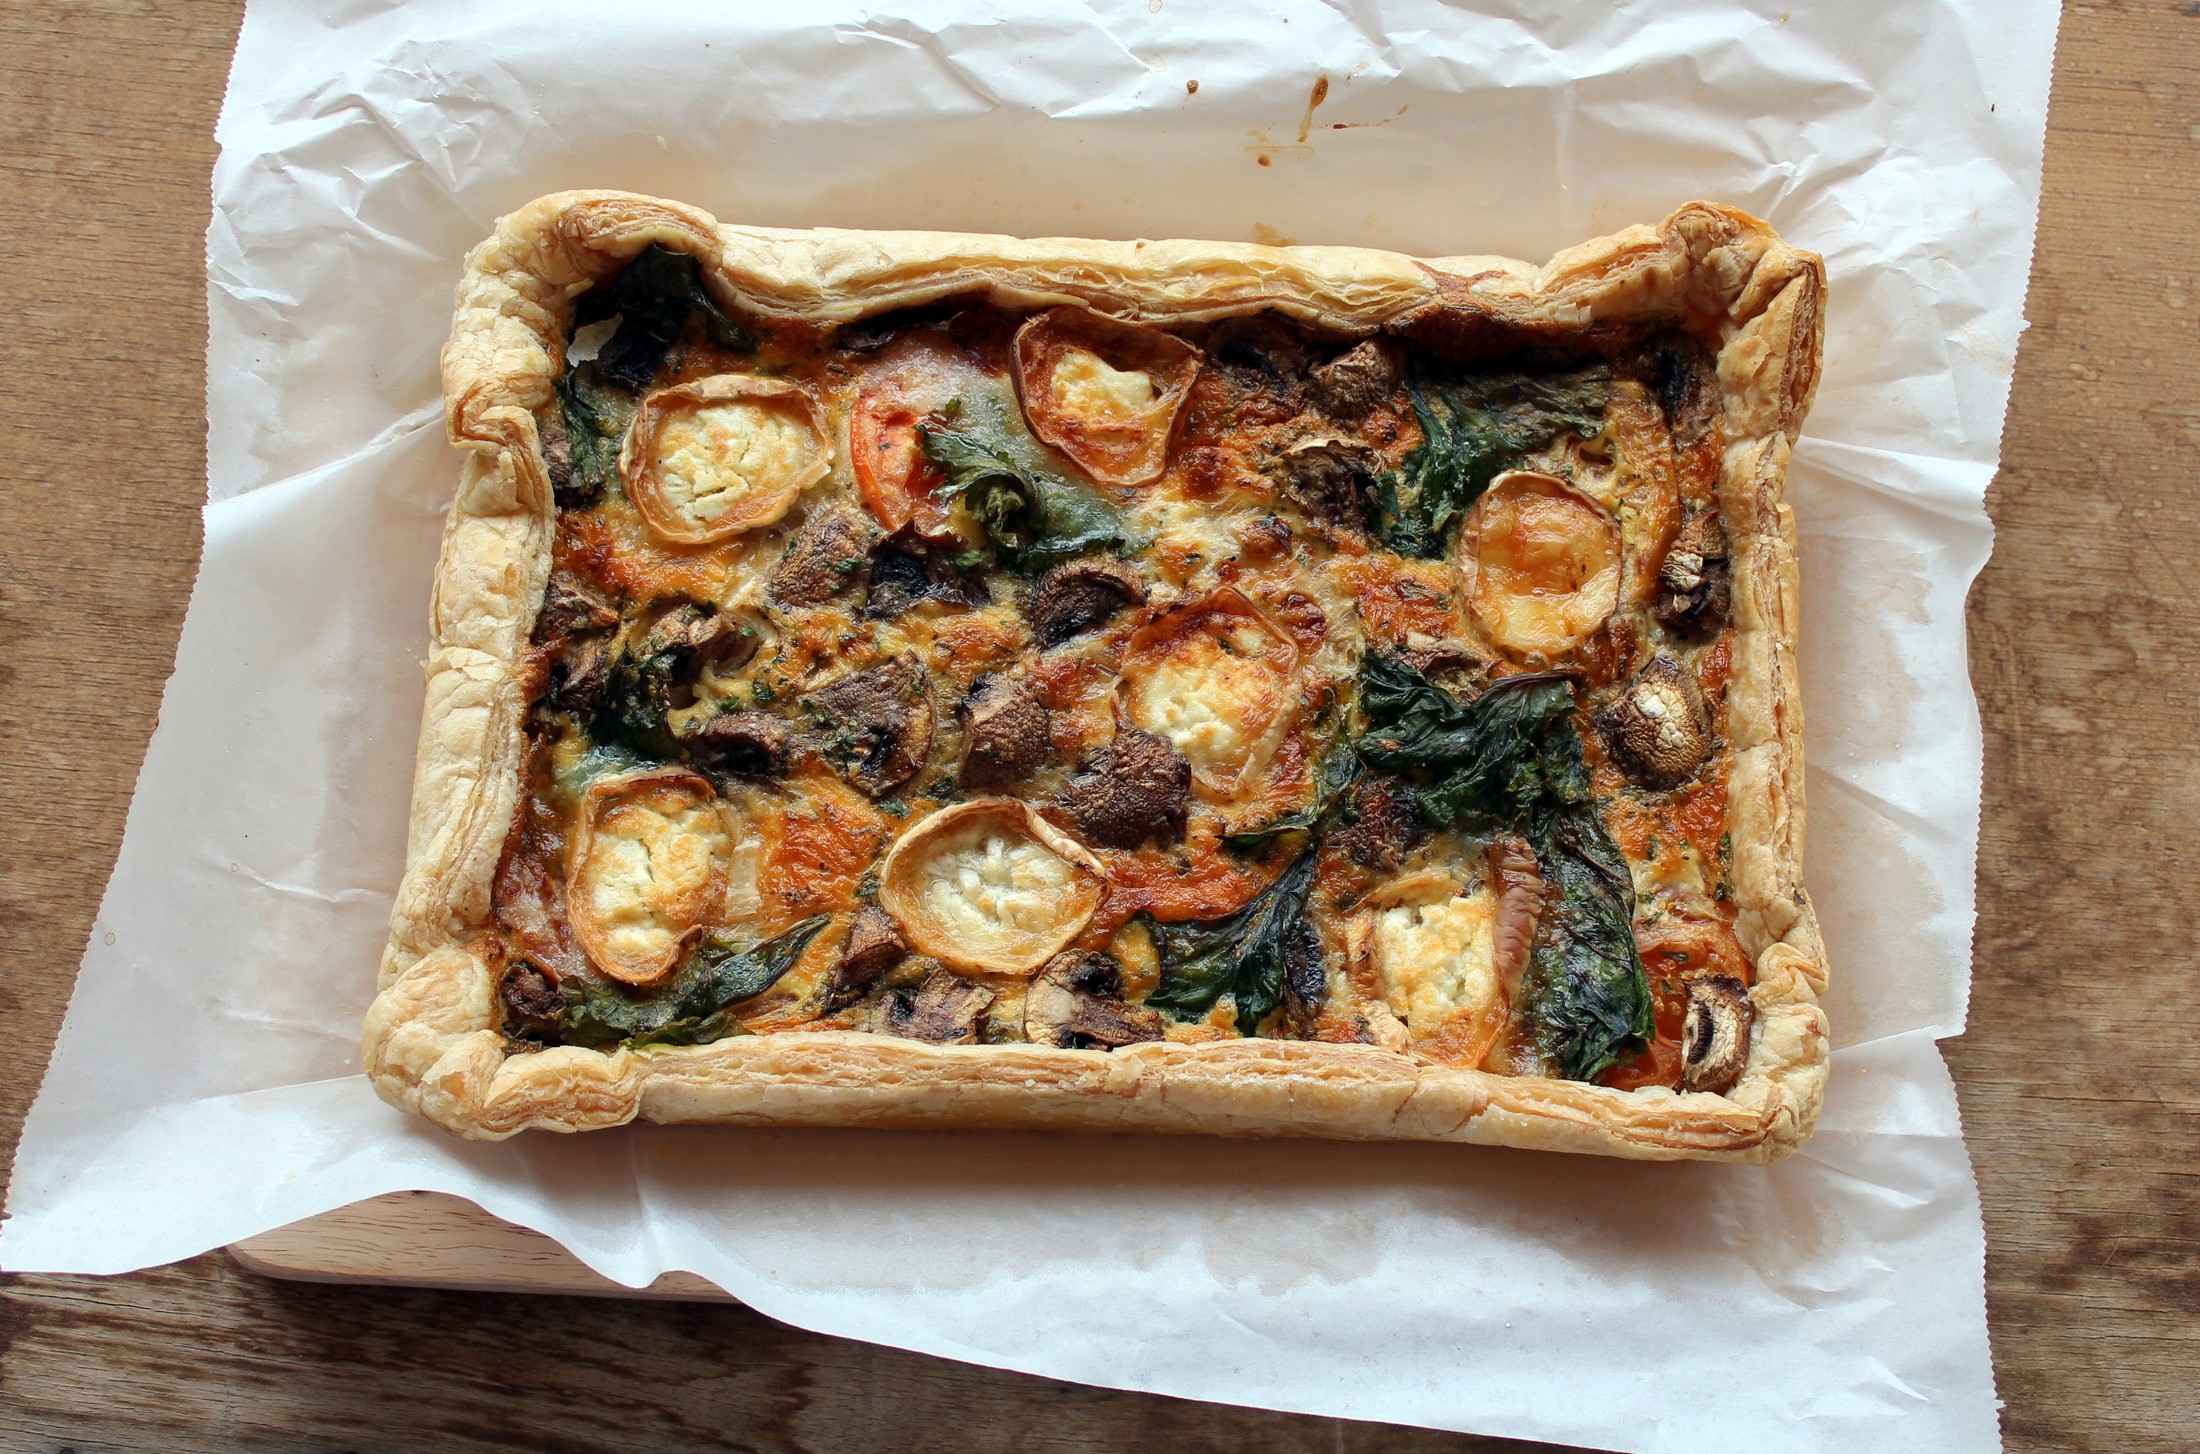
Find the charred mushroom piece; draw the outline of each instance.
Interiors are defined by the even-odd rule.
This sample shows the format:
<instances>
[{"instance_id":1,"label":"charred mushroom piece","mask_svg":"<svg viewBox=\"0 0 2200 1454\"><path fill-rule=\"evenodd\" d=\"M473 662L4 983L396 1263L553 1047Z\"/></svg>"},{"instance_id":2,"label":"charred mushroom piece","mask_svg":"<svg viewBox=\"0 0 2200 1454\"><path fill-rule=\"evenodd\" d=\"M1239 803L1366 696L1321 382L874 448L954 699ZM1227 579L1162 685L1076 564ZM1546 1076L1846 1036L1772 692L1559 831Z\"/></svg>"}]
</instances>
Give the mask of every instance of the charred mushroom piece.
<instances>
[{"instance_id":1,"label":"charred mushroom piece","mask_svg":"<svg viewBox=\"0 0 2200 1454\"><path fill-rule=\"evenodd\" d=\"M821 1010L829 1014L855 1002L907 956L908 949L893 918L874 904L865 906L855 917L824 991Z\"/></svg>"},{"instance_id":2,"label":"charred mushroom piece","mask_svg":"<svg viewBox=\"0 0 2200 1454\"><path fill-rule=\"evenodd\" d=\"M1402 360L1395 344L1368 338L1328 363L1314 368L1311 376L1315 394L1328 412L1341 418L1358 419L1393 396L1403 377Z\"/></svg>"},{"instance_id":3,"label":"charred mushroom piece","mask_svg":"<svg viewBox=\"0 0 2200 1454\"><path fill-rule=\"evenodd\" d=\"M1110 847L1130 849L1152 837L1168 843L1184 833L1192 771L1187 759L1161 738L1125 722L1119 723L1114 740L1079 768L1069 781L1066 806L1084 836Z\"/></svg>"},{"instance_id":4,"label":"charred mushroom piece","mask_svg":"<svg viewBox=\"0 0 2200 1454\"><path fill-rule=\"evenodd\" d=\"M924 601L935 600L962 606L982 606L991 601L981 574L959 563L954 550L926 539L910 524L883 539L869 551L869 588L863 614L870 619L889 619L902 615Z\"/></svg>"},{"instance_id":5,"label":"charred mushroom piece","mask_svg":"<svg viewBox=\"0 0 2200 1454\"><path fill-rule=\"evenodd\" d=\"M1693 777L1711 755L1714 747L1708 714L1694 678L1669 655L1660 652L1613 704L1596 719L1611 754L1632 782L1659 792L1673 788Z\"/></svg>"},{"instance_id":6,"label":"charred mushroom piece","mask_svg":"<svg viewBox=\"0 0 2200 1454\"><path fill-rule=\"evenodd\" d=\"M1408 640L1405 650L1401 654L1407 663L1440 685L1482 685L1481 680L1496 663L1493 657L1467 643L1453 639L1422 638Z\"/></svg>"},{"instance_id":7,"label":"charred mushroom piece","mask_svg":"<svg viewBox=\"0 0 2200 1454\"><path fill-rule=\"evenodd\" d=\"M543 693L543 701L553 707L567 711L585 719L595 712L609 683L612 655L608 639L599 635L591 635L567 645L563 653L551 662Z\"/></svg>"},{"instance_id":8,"label":"charred mushroom piece","mask_svg":"<svg viewBox=\"0 0 2200 1454\"><path fill-rule=\"evenodd\" d=\"M1723 403L1717 384L1717 359L1701 344L1681 336L1654 343L1644 351L1643 366L1651 388L1666 416L1676 444L1686 449L1702 441L1718 419Z\"/></svg>"},{"instance_id":9,"label":"charred mushroom piece","mask_svg":"<svg viewBox=\"0 0 2200 1454\"><path fill-rule=\"evenodd\" d=\"M551 485L555 505L561 508L581 508L592 502L587 491L576 489L573 480L574 463L571 438L565 422L562 407L554 405L538 418L538 438L547 476Z\"/></svg>"},{"instance_id":10,"label":"charred mushroom piece","mask_svg":"<svg viewBox=\"0 0 2200 1454\"><path fill-rule=\"evenodd\" d=\"M731 676L757 654L764 636L753 622L736 613L715 611L684 601L662 615L645 638L643 655L673 654L676 664L667 685L666 706L677 711L692 706L699 698L698 686L705 678Z\"/></svg>"},{"instance_id":11,"label":"charred mushroom piece","mask_svg":"<svg viewBox=\"0 0 2200 1454\"><path fill-rule=\"evenodd\" d=\"M1687 983L1687 1003L1682 1033L1682 1090L1725 1094L1740 1080L1748 1062L1755 1011L1745 986L1737 977L1713 974L1695 977Z\"/></svg>"},{"instance_id":12,"label":"charred mushroom piece","mask_svg":"<svg viewBox=\"0 0 2200 1454\"><path fill-rule=\"evenodd\" d=\"M896 990L879 1005L871 1028L879 1033L944 1045L975 1043L984 1018L995 997L992 991L943 968L935 969L917 988Z\"/></svg>"},{"instance_id":13,"label":"charred mushroom piece","mask_svg":"<svg viewBox=\"0 0 2200 1454\"><path fill-rule=\"evenodd\" d=\"M862 791L874 798L885 796L913 776L927 759L933 739L934 716L927 692L927 675L913 656L904 655L840 679L808 696L804 704L821 725L821 751Z\"/></svg>"},{"instance_id":14,"label":"charred mushroom piece","mask_svg":"<svg viewBox=\"0 0 2200 1454\"><path fill-rule=\"evenodd\" d=\"M542 1036L554 1030L565 1003L555 981L540 967L526 960L513 962L505 973L499 987L508 1022L515 1030Z\"/></svg>"},{"instance_id":15,"label":"charred mushroom piece","mask_svg":"<svg viewBox=\"0 0 2200 1454\"><path fill-rule=\"evenodd\" d=\"M1211 359L1240 392L1257 391L1275 395L1282 406L1294 413L1304 397L1307 345L1294 327L1272 313L1225 320L1214 327L1207 340Z\"/></svg>"},{"instance_id":16,"label":"charred mushroom piece","mask_svg":"<svg viewBox=\"0 0 2200 1454\"><path fill-rule=\"evenodd\" d=\"M783 721L758 711L724 712L704 723L698 730L681 739L689 758L699 767L733 775L764 778L779 776L785 765L792 733Z\"/></svg>"},{"instance_id":17,"label":"charred mushroom piece","mask_svg":"<svg viewBox=\"0 0 2200 1454\"><path fill-rule=\"evenodd\" d=\"M981 678L961 706L965 722L965 751L960 780L967 787L988 791L1025 781L1045 763L1051 751L1050 717L1025 677L996 675Z\"/></svg>"},{"instance_id":18,"label":"charred mushroom piece","mask_svg":"<svg viewBox=\"0 0 2200 1454\"><path fill-rule=\"evenodd\" d=\"M815 607L869 580L871 534L852 511L834 508L815 515L803 525L770 578L769 595L774 604L791 608Z\"/></svg>"},{"instance_id":19,"label":"charred mushroom piece","mask_svg":"<svg viewBox=\"0 0 2200 1454\"><path fill-rule=\"evenodd\" d=\"M1691 632L1715 630L1725 619L1730 608L1731 590L1727 542L1717 514L1706 511L1684 521L1657 574L1659 593L1653 609L1657 619L1671 629Z\"/></svg>"},{"instance_id":20,"label":"charred mushroom piece","mask_svg":"<svg viewBox=\"0 0 2200 1454\"><path fill-rule=\"evenodd\" d=\"M1029 1043L1068 1049L1113 1049L1124 1045L1163 1039L1164 1023L1160 1012L1123 1002L1120 970L1113 960L1091 951L1070 951L1054 957L1031 983L1025 999L1024 1032Z\"/></svg>"},{"instance_id":21,"label":"charred mushroom piece","mask_svg":"<svg viewBox=\"0 0 2200 1454\"><path fill-rule=\"evenodd\" d=\"M1303 506L1312 518L1334 527L1361 527L1366 521L1368 492L1373 489L1377 458L1366 446L1342 439L1317 439L1300 443L1281 455L1276 468L1283 490Z\"/></svg>"},{"instance_id":22,"label":"charred mushroom piece","mask_svg":"<svg viewBox=\"0 0 2200 1454\"><path fill-rule=\"evenodd\" d=\"M1381 873L1395 873L1423 831L1413 794L1400 780L1386 776L1365 779L1354 788L1351 823L1334 840L1355 865Z\"/></svg>"},{"instance_id":23,"label":"charred mushroom piece","mask_svg":"<svg viewBox=\"0 0 2200 1454\"><path fill-rule=\"evenodd\" d=\"M569 571L557 570L551 576L535 625L535 640L544 641L614 630L621 619L617 608L607 596L579 576Z\"/></svg>"},{"instance_id":24,"label":"charred mushroom piece","mask_svg":"<svg viewBox=\"0 0 2200 1454\"><path fill-rule=\"evenodd\" d=\"M1046 572L1028 591L1021 605L1040 647L1049 649L1104 624L1123 608L1144 604L1148 595L1139 574L1125 562L1108 557L1087 557L1062 563Z\"/></svg>"}]
</instances>

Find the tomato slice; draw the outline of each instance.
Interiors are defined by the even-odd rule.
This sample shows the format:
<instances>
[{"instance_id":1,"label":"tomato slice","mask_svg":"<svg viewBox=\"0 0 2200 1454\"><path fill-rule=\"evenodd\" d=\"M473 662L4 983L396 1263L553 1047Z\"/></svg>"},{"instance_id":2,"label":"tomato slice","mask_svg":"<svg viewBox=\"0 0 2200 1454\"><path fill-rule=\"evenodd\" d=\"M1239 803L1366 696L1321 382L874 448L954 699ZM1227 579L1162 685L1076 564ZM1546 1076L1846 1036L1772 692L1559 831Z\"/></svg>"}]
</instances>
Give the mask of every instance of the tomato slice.
<instances>
[{"instance_id":1,"label":"tomato slice","mask_svg":"<svg viewBox=\"0 0 2200 1454\"><path fill-rule=\"evenodd\" d=\"M914 522L921 533L935 537L953 533L947 527L950 502L937 494L946 479L922 453L917 430L925 415L898 398L898 391L867 387L857 399L850 421L850 460L862 500L874 516L889 532Z\"/></svg>"},{"instance_id":2,"label":"tomato slice","mask_svg":"<svg viewBox=\"0 0 2200 1454\"><path fill-rule=\"evenodd\" d=\"M1643 1052L1614 1066L1599 1079L1600 1085L1619 1090L1632 1090L1648 1086L1678 1087L1682 1070L1681 1050L1677 1040L1660 1035L1649 1041Z\"/></svg>"}]
</instances>

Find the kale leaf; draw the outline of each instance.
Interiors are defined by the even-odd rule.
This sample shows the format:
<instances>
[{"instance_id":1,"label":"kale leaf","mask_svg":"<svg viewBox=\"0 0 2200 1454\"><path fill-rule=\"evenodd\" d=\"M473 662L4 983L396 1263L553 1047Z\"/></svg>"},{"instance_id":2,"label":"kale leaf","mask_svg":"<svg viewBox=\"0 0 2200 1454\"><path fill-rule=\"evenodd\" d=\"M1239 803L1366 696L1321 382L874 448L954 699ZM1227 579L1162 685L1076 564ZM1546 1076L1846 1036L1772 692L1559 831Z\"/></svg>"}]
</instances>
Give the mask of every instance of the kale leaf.
<instances>
[{"instance_id":1,"label":"kale leaf","mask_svg":"<svg viewBox=\"0 0 2200 1454\"><path fill-rule=\"evenodd\" d=\"M919 443L925 455L947 478L944 493L962 500L983 529L997 556L1012 570L1028 574L1087 551L1120 546L1128 542L1126 522L1118 510L1090 490L1035 470L1024 469L1005 451L971 433L927 423L918 427Z\"/></svg>"},{"instance_id":2,"label":"kale leaf","mask_svg":"<svg viewBox=\"0 0 2200 1454\"><path fill-rule=\"evenodd\" d=\"M742 947L723 929L706 932L665 988L642 997L610 984L569 980L561 987L567 1003L560 1015L561 1038L568 1044L599 1047L622 1043L632 1046L701 1044L744 1032L731 1009L771 988L792 968L829 919L820 914L762 943Z\"/></svg>"},{"instance_id":3,"label":"kale leaf","mask_svg":"<svg viewBox=\"0 0 2200 1454\"><path fill-rule=\"evenodd\" d=\"M1444 554L1459 523L1495 477L1571 429L1586 439L1599 431L1612 386L1609 367L1599 364L1571 372L1536 374L1517 372L1440 377L1418 373L1409 381L1409 394L1425 439L1399 466L1378 476L1370 523L1380 540L1402 555L1427 558Z\"/></svg>"},{"instance_id":4,"label":"kale leaf","mask_svg":"<svg viewBox=\"0 0 2200 1454\"><path fill-rule=\"evenodd\" d=\"M1219 920L1185 923L1147 922L1160 960L1160 982L1144 1003L1185 1021L1203 1016L1226 993L1232 996L1236 1029L1249 1037L1289 991L1305 1004L1319 1000L1325 981L1321 941L1304 914L1314 876L1317 855L1310 846L1270 885L1237 912Z\"/></svg>"},{"instance_id":5,"label":"kale leaf","mask_svg":"<svg viewBox=\"0 0 2200 1454\"><path fill-rule=\"evenodd\" d=\"M576 307L575 330L616 316L621 321L596 358L597 371L609 381L637 394L649 388L665 356L693 314L700 311L707 336L720 347L745 354L755 351L756 340L725 313L703 285L698 260L692 255L652 245L631 260L609 285L584 295Z\"/></svg>"},{"instance_id":6,"label":"kale leaf","mask_svg":"<svg viewBox=\"0 0 2200 1454\"><path fill-rule=\"evenodd\" d=\"M617 478L617 464L623 437L635 411L635 401L621 392L616 393L601 384L593 364L576 364L554 385L570 454L570 471L559 492L559 504L571 508L594 504Z\"/></svg>"},{"instance_id":7,"label":"kale leaf","mask_svg":"<svg viewBox=\"0 0 2200 1454\"><path fill-rule=\"evenodd\" d=\"M1411 776L1422 817L1433 826L1528 832L1539 816L1558 808L1587 803L1590 793L1580 740L1571 723L1573 688L1561 675L1538 673L1502 678L1472 703L1462 704L1397 656L1374 650L1361 659L1359 708L1368 727L1357 744L1358 755L1374 769Z\"/></svg>"},{"instance_id":8,"label":"kale leaf","mask_svg":"<svg viewBox=\"0 0 2200 1454\"><path fill-rule=\"evenodd\" d=\"M1652 999L1632 931L1633 891L1628 866L1591 806L1553 816L1531 840L1550 887L1520 992L1542 1064L1568 1079L1591 1081L1646 1042L1653 1029Z\"/></svg>"},{"instance_id":9,"label":"kale leaf","mask_svg":"<svg viewBox=\"0 0 2200 1454\"><path fill-rule=\"evenodd\" d=\"M1522 984L1519 1011L1530 1025L1546 1073L1592 1081L1647 1040L1653 1029L1650 991L1632 931L1634 900L1631 876L1593 801L1582 745L1572 719L1573 687L1559 675L1538 673L1502 678L1472 702L1463 704L1395 655L1372 651L1362 660L1358 698L1365 729L1356 750L1369 766L1409 777L1422 815L1431 825L1522 832L1535 852L1549 891Z\"/></svg>"}]
</instances>

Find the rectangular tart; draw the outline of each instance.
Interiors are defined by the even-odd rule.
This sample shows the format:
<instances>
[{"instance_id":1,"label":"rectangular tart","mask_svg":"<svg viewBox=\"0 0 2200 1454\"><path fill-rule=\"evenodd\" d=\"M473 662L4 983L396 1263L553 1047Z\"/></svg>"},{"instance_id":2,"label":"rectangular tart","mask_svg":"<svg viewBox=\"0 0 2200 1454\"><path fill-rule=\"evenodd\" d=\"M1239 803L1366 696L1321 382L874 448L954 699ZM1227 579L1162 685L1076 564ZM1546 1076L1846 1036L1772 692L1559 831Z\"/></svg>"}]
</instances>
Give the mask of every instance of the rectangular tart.
<instances>
[{"instance_id":1,"label":"rectangular tart","mask_svg":"<svg viewBox=\"0 0 2200 1454\"><path fill-rule=\"evenodd\" d=\"M449 435L463 462L438 565L408 855L363 1050L377 1092L466 1138L652 1122L1060 1128L1458 1141L1649 1158L1776 1159L1810 1132L1826 1076L1825 955L1800 875L1804 820L1795 537L1783 473L1819 371L1824 267L1742 212L1702 202L1535 264L1342 248L735 227L643 195L569 191L516 210L468 258L442 366Z\"/></svg>"}]
</instances>

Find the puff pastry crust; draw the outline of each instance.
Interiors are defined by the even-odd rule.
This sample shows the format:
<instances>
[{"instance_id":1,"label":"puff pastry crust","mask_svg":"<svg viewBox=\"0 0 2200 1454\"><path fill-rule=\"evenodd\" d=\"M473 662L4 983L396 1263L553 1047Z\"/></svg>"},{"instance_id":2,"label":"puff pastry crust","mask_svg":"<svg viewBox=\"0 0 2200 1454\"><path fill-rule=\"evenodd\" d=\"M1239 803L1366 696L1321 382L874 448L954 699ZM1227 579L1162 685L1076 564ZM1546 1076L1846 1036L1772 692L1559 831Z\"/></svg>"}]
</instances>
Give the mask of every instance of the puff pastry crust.
<instances>
[{"instance_id":1,"label":"puff pastry crust","mask_svg":"<svg viewBox=\"0 0 2200 1454\"><path fill-rule=\"evenodd\" d=\"M1414 258L1373 250L1170 241L1037 240L922 232L792 231L725 225L691 206L610 191L547 195L508 215L468 257L442 365L448 432L463 461L434 582L426 691L404 873L362 1049L378 1094L467 1138L500 1138L528 1128L576 1131L634 1120L809 1125L1040 1127L1472 1142L1633 1157L1770 1161L1794 1149L1817 1118L1827 1069L1826 959L1801 873L1804 814L1796 537L1783 474L1819 372L1824 266L1742 212L1704 202L1563 252L1541 265L1493 257ZM1726 1095L1605 1086L1467 1070L1376 1045L1266 1039L1142 1043L1108 1051L1025 1045L939 1045L846 1029L743 1035L703 1045L509 1052L493 969L478 949L501 857L525 794L526 649L550 576L556 512L537 421L563 365L577 298L652 244L695 255L717 300L757 319L829 325L973 293L1019 311L1068 307L1122 322L1184 324L1273 310L1317 328L1401 334L1463 346L1500 334L1563 346L1653 322L1690 333L1715 355L1724 441L1716 492L1731 554L1733 667L1724 705L1732 926L1751 964L1754 1031L1745 1074Z\"/></svg>"}]
</instances>

